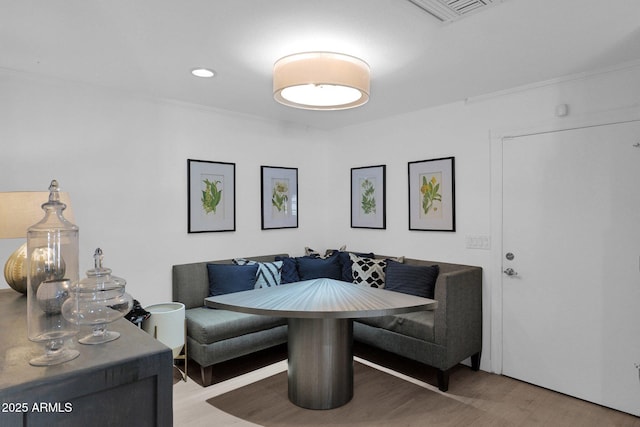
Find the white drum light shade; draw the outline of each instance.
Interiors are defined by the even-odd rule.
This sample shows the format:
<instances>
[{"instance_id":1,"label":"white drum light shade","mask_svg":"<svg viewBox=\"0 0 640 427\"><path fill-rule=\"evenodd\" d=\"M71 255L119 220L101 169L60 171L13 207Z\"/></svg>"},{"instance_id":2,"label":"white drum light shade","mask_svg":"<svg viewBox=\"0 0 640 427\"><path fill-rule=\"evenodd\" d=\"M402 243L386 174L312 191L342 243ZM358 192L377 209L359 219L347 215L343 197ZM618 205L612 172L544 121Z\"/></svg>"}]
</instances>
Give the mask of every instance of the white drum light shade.
<instances>
[{"instance_id":1,"label":"white drum light shade","mask_svg":"<svg viewBox=\"0 0 640 427\"><path fill-rule=\"evenodd\" d=\"M352 108L363 105L369 100L370 82L370 71L367 63L353 56L329 52L307 52L287 56L280 59L275 63L273 73L273 92L275 100L285 105L297 108L317 110L336 110Z\"/></svg>"},{"instance_id":2,"label":"white drum light shade","mask_svg":"<svg viewBox=\"0 0 640 427\"><path fill-rule=\"evenodd\" d=\"M145 310L151 313L150 317L144 321L142 327L148 333L155 336L157 340L161 342L172 349L174 359L177 359L185 343L185 306L181 303L173 302L153 305L146 307Z\"/></svg>"}]
</instances>

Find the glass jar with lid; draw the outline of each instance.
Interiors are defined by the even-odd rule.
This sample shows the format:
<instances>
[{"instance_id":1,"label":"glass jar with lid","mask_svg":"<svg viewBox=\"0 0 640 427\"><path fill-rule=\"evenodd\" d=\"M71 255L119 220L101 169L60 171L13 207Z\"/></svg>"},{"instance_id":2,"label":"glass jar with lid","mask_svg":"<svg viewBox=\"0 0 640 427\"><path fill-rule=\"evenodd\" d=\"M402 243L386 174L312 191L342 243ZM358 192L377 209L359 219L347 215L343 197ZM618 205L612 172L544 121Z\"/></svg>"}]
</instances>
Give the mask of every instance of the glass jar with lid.
<instances>
[{"instance_id":1,"label":"glass jar with lid","mask_svg":"<svg viewBox=\"0 0 640 427\"><path fill-rule=\"evenodd\" d=\"M62 363L73 359L79 355L78 351L67 346L67 340L78 333L78 327L65 319L61 312L62 305L68 297L70 284L78 280L79 228L67 220L63 215L66 205L61 202L58 181L52 180L49 189L50 193L48 201L42 205L45 217L27 230L27 310L28 338L32 341L44 344L46 353L30 360L30 364L37 366L47 366Z\"/></svg>"},{"instance_id":2,"label":"glass jar with lid","mask_svg":"<svg viewBox=\"0 0 640 427\"><path fill-rule=\"evenodd\" d=\"M107 330L107 325L123 317L130 311L133 304L132 297L125 292L126 281L121 278L111 275L112 270L102 266L103 254L102 249L96 248L94 255L95 268L87 271L87 277L72 285L68 298L62 306L62 312L64 317L71 322L79 326L87 325L92 327L92 332L78 340L79 343L88 345L105 343L119 338L120 332Z\"/></svg>"}]
</instances>

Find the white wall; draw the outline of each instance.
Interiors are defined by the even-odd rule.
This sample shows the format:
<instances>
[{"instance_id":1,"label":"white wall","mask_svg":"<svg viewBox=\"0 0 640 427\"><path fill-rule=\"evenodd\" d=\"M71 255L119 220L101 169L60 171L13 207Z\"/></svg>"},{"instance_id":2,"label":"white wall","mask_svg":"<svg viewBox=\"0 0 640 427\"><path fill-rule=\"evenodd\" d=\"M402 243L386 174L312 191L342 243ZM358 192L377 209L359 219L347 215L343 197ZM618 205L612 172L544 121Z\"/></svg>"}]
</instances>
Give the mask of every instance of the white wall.
<instances>
[{"instance_id":1,"label":"white wall","mask_svg":"<svg viewBox=\"0 0 640 427\"><path fill-rule=\"evenodd\" d=\"M326 221L322 212L325 183L314 178L324 173L325 146L318 143L318 133L300 128L281 126L258 119L228 114L190 106L110 92L106 90L3 72L0 76L0 191L45 191L54 177L70 195L77 224L80 228L80 276L92 266L92 253L97 246L105 251L105 265L128 281L127 291L145 305L171 300L171 265L181 263L282 252L300 256L305 246L318 242L324 231ZM187 234L187 158L236 163L236 232ZM261 230L260 201L260 165L298 167L301 216L298 229ZM4 261L24 240L0 240L0 259Z\"/></svg>"},{"instance_id":2,"label":"white wall","mask_svg":"<svg viewBox=\"0 0 640 427\"><path fill-rule=\"evenodd\" d=\"M636 63L622 69L548 82L509 92L490 95L340 130L331 142L341 154L332 161L329 185L332 189L330 197L346 208L330 210L330 226L325 236L325 247L334 247L345 243L353 250L369 250L382 254L476 265L484 267L484 308L482 369L491 370L492 288L499 285L501 272L493 260L501 258L501 241L492 241L490 250L466 249L465 236L492 236L502 225L495 221L492 188L492 161L492 135L568 126L574 123L588 123L597 117L617 115L619 111L638 106L640 102L640 67ZM408 231L408 161L455 156L456 232ZM350 167L387 164L387 230L350 229ZM562 118L555 117L557 104L568 104L570 115Z\"/></svg>"},{"instance_id":3,"label":"white wall","mask_svg":"<svg viewBox=\"0 0 640 427\"><path fill-rule=\"evenodd\" d=\"M630 67L478 98L330 132L307 130L199 108L10 73L0 73L0 191L45 190L53 177L59 180L64 190L70 192L81 238L81 269L90 269L93 250L99 246L105 250L105 264L129 282L128 291L146 305L171 299L170 269L173 264L284 251L299 256L307 244L319 250L346 244L349 249L483 266L484 272L484 349L482 369L491 370L492 295L501 273L492 260L500 256L500 241L493 241L491 250L474 250L465 248L466 235L493 235L496 228L492 173L491 135L578 122L640 105L640 66ZM235 162L237 166L237 232L187 234L186 207L186 158ZM456 233L408 231L407 162L448 156L456 157ZM299 167L301 219L299 229L260 231L260 165ZM387 230L350 229L350 167L387 164ZM21 242L0 239L0 260L5 260ZM555 118L555 107L563 102L569 105L569 117Z\"/></svg>"}]
</instances>

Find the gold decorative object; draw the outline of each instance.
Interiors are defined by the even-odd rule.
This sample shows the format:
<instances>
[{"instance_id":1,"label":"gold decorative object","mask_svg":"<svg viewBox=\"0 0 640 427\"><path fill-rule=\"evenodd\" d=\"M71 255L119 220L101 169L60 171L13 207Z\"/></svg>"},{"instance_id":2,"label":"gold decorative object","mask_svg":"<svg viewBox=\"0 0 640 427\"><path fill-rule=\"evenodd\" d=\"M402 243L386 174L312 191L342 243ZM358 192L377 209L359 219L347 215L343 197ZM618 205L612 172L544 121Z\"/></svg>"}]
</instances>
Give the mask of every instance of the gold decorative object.
<instances>
[{"instance_id":1,"label":"gold decorative object","mask_svg":"<svg viewBox=\"0 0 640 427\"><path fill-rule=\"evenodd\" d=\"M0 192L0 239L26 239L28 227L42 219L42 203L47 200L50 192L25 191L17 192ZM11 254L4 267L4 276L6 281L12 289L25 294L27 293L27 248L25 242ZM70 202L69 194L65 192L60 192L60 201L66 205L65 216L73 223L74 217Z\"/></svg>"}]
</instances>

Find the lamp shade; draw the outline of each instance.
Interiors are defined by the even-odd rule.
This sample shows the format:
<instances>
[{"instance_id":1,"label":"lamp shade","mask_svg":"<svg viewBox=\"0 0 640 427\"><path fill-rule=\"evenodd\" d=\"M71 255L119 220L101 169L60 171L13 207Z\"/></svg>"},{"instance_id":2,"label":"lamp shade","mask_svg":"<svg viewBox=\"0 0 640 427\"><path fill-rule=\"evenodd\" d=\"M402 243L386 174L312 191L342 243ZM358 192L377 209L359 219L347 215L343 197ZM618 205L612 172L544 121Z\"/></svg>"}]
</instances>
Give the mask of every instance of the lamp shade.
<instances>
[{"instance_id":1,"label":"lamp shade","mask_svg":"<svg viewBox=\"0 0 640 427\"><path fill-rule=\"evenodd\" d=\"M273 89L274 99L282 104L296 108L318 110L338 110L352 108L362 105L369 101L370 85L370 72L368 64L360 59L349 55L330 52L306 52L286 56L275 62L273 73Z\"/></svg>"},{"instance_id":2,"label":"lamp shade","mask_svg":"<svg viewBox=\"0 0 640 427\"><path fill-rule=\"evenodd\" d=\"M45 216L41 206L49 199L49 192L42 192L32 191L30 192L0 192L0 239L21 238L26 238L28 228L38 222ZM60 201L66 205L64 212L64 217L71 222L75 222L70 200L69 194L65 192L60 192Z\"/></svg>"},{"instance_id":3,"label":"lamp shade","mask_svg":"<svg viewBox=\"0 0 640 427\"><path fill-rule=\"evenodd\" d=\"M0 239L26 238L28 228L41 221L45 214L41 206L49 200L50 192L28 191L24 192L0 192ZM14 251L5 264L4 273L5 279L11 288L22 293L27 293L27 248L26 242ZM75 222L69 194L65 192L59 192L60 201L65 204L64 217L71 222Z\"/></svg>"},{"instance_id":4,"label":"lamp shade","mask_svg":"<svg viewBox=\"0 0 640 427\"><path fill-rule=\"evenodd\" d=\"M178 358L182 349L185 344L185 305L177 302L163 303L149 306L144 309L152 314L142 323L143 329L148 333L155 336L156 339L172 349L174 359Z\"/></svg>"}]
</instances>

